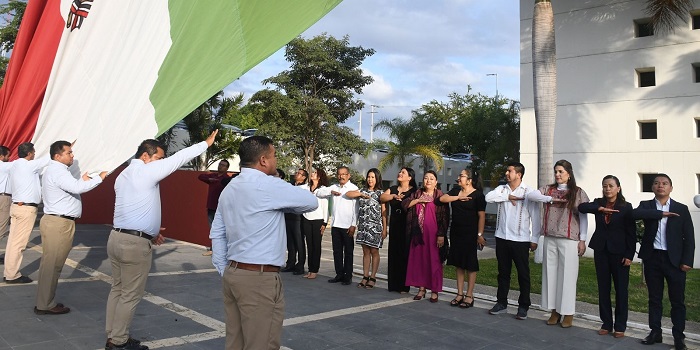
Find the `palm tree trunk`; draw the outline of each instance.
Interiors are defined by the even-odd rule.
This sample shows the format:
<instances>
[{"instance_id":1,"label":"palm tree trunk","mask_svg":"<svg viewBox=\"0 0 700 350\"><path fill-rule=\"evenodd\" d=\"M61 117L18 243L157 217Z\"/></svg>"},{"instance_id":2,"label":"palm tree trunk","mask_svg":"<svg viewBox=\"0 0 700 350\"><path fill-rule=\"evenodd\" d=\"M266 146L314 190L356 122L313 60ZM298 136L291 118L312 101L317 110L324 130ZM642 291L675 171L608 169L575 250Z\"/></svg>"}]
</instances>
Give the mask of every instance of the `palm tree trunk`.
<instances>
[{"instance_id":1,"label":"palm tree trunk","mask_svg":"<svg viewBox=\"0 0 700 350\"><path fill-rule=\"evenodd\" d=\"M553 9L549 0L535 0L532 30L533 85L535 118L536 123L538 154L538 185L542 186L553 181L553 141L555 125L557 102L556 79L556 52Z\"/></svg>"}]
</instances>

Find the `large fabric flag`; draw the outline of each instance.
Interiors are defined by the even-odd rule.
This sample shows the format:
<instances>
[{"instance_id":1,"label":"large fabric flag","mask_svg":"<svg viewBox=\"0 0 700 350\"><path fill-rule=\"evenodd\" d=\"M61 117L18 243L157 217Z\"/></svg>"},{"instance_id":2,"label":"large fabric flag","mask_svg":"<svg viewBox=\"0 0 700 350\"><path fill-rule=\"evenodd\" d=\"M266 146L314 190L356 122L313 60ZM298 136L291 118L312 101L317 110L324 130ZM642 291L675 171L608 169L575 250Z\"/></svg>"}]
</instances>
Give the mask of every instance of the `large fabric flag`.
<instances>
[{"instance_id":1,"label":"large fabric flag","mask_svg":"<svg viewBox=\"0 0 700 350\"><path fill-rule=\"evenodd\" d=\"M0 92L0 143L14 148L21 142L34 141L38 156L48 153L49 144L57 140L77 141L73 149L82 171L110 170L132 157L142 139L153 138L165 131L207 99L293 39L336 6L341 0L45 0L30 0L12 54L5 83Z\"/></svg>"}]
</instances>

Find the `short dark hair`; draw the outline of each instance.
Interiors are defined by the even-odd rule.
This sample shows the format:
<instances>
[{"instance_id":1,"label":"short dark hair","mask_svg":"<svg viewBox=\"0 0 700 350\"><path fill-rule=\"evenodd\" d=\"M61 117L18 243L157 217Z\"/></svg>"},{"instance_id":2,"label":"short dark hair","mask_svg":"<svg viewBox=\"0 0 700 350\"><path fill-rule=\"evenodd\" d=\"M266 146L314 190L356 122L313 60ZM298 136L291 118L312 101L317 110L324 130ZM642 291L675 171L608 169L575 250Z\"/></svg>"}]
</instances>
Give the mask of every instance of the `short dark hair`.
<instances>
[{"instance_id":1,"label":"short dark hair","mask_svg":"<svg viewBox=\"0 0 700 350\"><path fill-rule=\"evenodd\" d=\"M239 147L240 167L251 167L258 161L260 157L268 153L273 144L272 140L263 136L251 136L242 141Z\"/></svg>"},{"instance_id":2,"label":"short dark hair","mask_svg":"<svg viewBox=\"0 0 700 350\"><path fill-rule=\"evenodd\" d=\"M143 141L138 148L136 153L133 159L139 159L145 152L148 156L152 156L158 152L158 148L165 150L164 146L158 140L152 139L148 139Z\"/></svg>"},{"instance_id":3,"label":"short dark hair","mask_svg":"<svg viewBox=\"0 0 700 350\"><path fill-rule=\"evenodd\" d=\"M284 171L282 169L278 168L276 169L278 177L284 180L286 179L286 175Z\"/></svg>"},{"instance_id":4,"label":"short dark hair","mask_svg":"<svg viewBox=\"0 0 700 350\"><path fill-rule=\"evenodd\" d=\"M10 149L8 147L0 145L0 156L8 156L10 153Z\"/></svg>"},{"instance_id":5,"label":"short dark hair","mask_svg":"<svg viewBox=\"0 0 700 350\"><path fill-rule=\"evenodd\" d=\"M21 144L18 146L18 156L19 158L23 158L27 157L30 153L35 151L34 146L34 144L30 142L26 142Z\"/></svg>"},{"instance_id":6,"label":"short dark hair","mask_svg":"<svg viewBox=\"0 0 700 350\"><path fill-rule=\"evenodd\" d=\"M53 161L55 155L59 155L63 153L63 148L66 146L70 147L71 143L68 142L63 140L61 140L54 142L50 147L50 157Z\"/></svg>"},{"instance_id":7,"label":"short dark hair","mask_svg":"<svg viewBox=\"0 0 700 350\"><path fill-rule=\"evenodd\" d=\"M343 166L345 165L337 167L336 172L342 169L344 169L348 171L349 174L350 170L348 166Z\"/></svg>"},{"instance_id":8,"label":"short dark hair","mask_svg":"<svg viewBox=\"0 0 700 350\"><path fill-rule=\"evenodd\" d=\"M519 162L515 161L514 161L507 163L507 167L511 167L512 166L516 172L521 174L521 178L523 178L525 173L525 168L523 164Z\"/></svg>"},{"instance_id":9,"label":"short dark hair","mask_svg":"<svg viewBox=\"0 0 700 350\"><path fill-rule=\"evenodd\" d=\"M664 173L659 173L654 177L654 181L659 177L663 177L667 179L668 179L670 185L673 186L672 181L669 175L668 175Z\"/></svg>"},{"instance_id":10,"label":"short dark hair","mask_svg":"<svg viewBox=\"0 0 700 350\"><path fill-rule=\"evenodd\" d=\"M224 159L223 159L221 160L220 160L219 164L222 164L220 163L225 162L227 165L228 168L230 166L230 162L228 160Z\"/></svg>"}]
</instances>

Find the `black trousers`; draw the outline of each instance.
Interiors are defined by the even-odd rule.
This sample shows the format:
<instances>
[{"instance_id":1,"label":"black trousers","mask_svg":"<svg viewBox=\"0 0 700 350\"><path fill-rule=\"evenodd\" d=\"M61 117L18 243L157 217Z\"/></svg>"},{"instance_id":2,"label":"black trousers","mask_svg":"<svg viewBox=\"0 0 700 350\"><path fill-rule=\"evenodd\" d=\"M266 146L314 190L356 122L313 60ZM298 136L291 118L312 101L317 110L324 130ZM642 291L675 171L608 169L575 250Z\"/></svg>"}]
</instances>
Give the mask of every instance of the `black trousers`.
<instances>
[{"instance_id":1,"label":"black trousers","mask_svg":"<svg viewBox=\"0 0 700 350\"><path fill-rule=\"evenodd\" d=\"M308 220L302 216L301 220L302 232L306 239L306 243L308 252L308 271L312 273L318 273L320 266L322 236L320 231L323 224L323 219L313 220Z\"/></svg>"},{"instance_id":2,"label":"black trousers","mask_svg":"<svg viewBox=\"0 0 700 350\"><path fill-rule=\"evenodd\" d=\"M285 214L285 218L287 241L288 258L286 263L286 267L294 267L294 271L303 271L306 260L306 250L301 230L301 215L295 214Z\"/></svg>"},{"instance_id":3,"label":"black trousers","mask_svg":"<svg viewBox=\"0 0 700 350\"><path fill-rule=\"evenodd\" d=\"M348 281L352 279L353 261L353 254L354 246L353 237L348 236L348 229L336 228L338 227L332 227L331 233L332 237L332 242L334 262L336 277Z\"/></svg>"},{"instance_id":4,"label":"black trousers","mask_svg":"<svg viewBox=\"0 0 700 350\"><path fill-rule=\"evenodd\" d=\"M649 312L649 325L652 331L661 332L662 302L664 287L664 278L668 286L668 294L671 305L672 334L677 341L685 338L684 334L686 315L686 309L684 301L685 297L686 273L671 264L669 260L667 251L659 250L655 249L652 257L644 260L644 272L648 290L649 300L648 304Z\"/></svg>"},{"instance_id":5,"label":"black trousers","mask_svg":"<svg viewBox=\"0 0 700 350\"><path fill-rule=\"evenodd\" d=\"M598 286L599 300L599 312L602 323L601 328L609 331L624 332L626 328L628 316L628 291L630 266L623 266L622 260L625 256L610 253L605 249L594 250L594 260ZM613 317L611 299L611 278L614 285L615 291L615 318L613 322Z\"/></svg>"},{"instance_id":6,"label":"black trousers","mask_svg":"<svg viewBox=\"0 0 700 350\"><path fill-rule=\"evenodd\" d=\"M498 275L497 302L503 305L507 305L508 295L510 288L510 281L512 265L516 267L520 289L520 295L518 301L520 307L528 308L531 304L530 295L531 285L530 280L529 257L530 242L519 242L496 238L496 254L498 266Z\"/></svg>"}]
</instances>

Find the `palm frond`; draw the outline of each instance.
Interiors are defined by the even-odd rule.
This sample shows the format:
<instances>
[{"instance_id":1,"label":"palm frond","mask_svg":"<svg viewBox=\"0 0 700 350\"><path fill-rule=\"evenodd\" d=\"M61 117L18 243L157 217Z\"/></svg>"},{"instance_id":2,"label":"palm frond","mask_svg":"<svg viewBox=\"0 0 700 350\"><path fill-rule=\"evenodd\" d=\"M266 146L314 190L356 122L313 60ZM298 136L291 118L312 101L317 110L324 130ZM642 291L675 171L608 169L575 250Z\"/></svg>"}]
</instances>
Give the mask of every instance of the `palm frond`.
<instances>
[{"instance_id":1,"label":"palm frond","mask_svg":"<svg viewBox=\"0 0 700 350\"><path fill-rule=\"evenodd\" d=\"M662 33L673 33L675 29L676 24L679 19L686 23L689 13L693 10L694 4L694 0L647 0L644 11L651 19L651 24L655 32Z\"/></svg>"}]
</instances>

